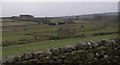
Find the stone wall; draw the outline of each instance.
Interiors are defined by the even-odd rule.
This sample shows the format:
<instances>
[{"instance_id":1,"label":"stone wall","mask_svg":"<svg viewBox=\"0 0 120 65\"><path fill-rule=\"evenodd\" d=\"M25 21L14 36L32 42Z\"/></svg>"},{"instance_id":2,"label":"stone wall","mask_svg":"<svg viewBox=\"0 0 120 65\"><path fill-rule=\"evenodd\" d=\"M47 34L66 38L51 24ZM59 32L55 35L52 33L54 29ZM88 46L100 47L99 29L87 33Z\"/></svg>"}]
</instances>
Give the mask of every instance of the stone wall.
<instances>
[{"instance_id":1,"label":"stone wall","mask_svg":"<svg viewBox=\"0 0 120 65\"><path fill-rule=\"evenodd\" d=\"M116 64L120 64L120 45L119 41L120 39L116 38L114 39L108 39L110 40L105 39L98 41L90 41L83 43L85 42L79 42L75 45L77 46L68 45L64 47L56 48L52 48L45 50L41 52L25 52L23 55L19 56L11 56L3 57L2 61L3 65L7 64L18 63L28 63L32 62L39 63L78 63L82 64L86 63L90 64L88 63L100 63L102 64L107 63L112 64L112 63Z\"/></svg>"}]
</instances>

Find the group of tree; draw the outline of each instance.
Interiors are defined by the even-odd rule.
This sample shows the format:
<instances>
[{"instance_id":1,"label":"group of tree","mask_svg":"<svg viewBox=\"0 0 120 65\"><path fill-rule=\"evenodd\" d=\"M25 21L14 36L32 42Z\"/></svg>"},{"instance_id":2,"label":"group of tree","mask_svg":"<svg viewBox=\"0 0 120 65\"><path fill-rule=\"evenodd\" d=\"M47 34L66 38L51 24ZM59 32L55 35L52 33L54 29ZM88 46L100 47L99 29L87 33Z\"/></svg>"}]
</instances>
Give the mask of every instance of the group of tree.
<instances>
[{"instance_id":1,"label":"group of tree","mask_svg":"<svg viewBox=\"0 0 120 65\"><path fill-rule=\"evenodd\" d=\"M74 28L73 30L69 25L65 25L67 26L62 26L58 29L57 33L58 31L58 37L61 38L66 38L75 37L76 36L76 32Z\"/></svg>"}]
</instances>

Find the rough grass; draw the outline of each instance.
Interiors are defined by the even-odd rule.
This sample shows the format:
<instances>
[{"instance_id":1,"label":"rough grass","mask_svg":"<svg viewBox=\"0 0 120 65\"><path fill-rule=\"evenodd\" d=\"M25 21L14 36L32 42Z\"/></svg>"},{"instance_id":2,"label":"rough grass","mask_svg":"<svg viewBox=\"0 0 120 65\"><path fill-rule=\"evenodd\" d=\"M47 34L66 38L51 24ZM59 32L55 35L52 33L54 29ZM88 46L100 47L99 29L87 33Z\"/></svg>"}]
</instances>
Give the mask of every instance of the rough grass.
<instances>
[{"instance_id":1,"label":"rough grass","mask_svg":"<svg viewBox=\"0 0 120 65\"><path fill-rule=\"evenodd\" d=\"M88 21L73 21L76 23L88 23Z\"/></svg>"},{"instance_id":2,"label":"rough grass","mask_svg":"<svg viewBox=\"0 0 120 65\"><path fill-rule=\"evenodd\" d=\"M18 22L2 22L2 26L16 26L27 25L38 24L37 22L26 22L28 21L25 22L21 21L23 22L20 21Z\"/></svg>"},{"instance_id":3,"label":"rough grass","mask_svg":"<svg viewBox=\"0 0 120 65\"><path fill-rule=\"evenodd\" d=\"M46 29L48 28L44 29L39 29L31 30L21 31L17 31L3 32L2 36L3 34L3 41L9 40L10 41L14 41L22 39L30 39L34 37L31 35L25 35L25 33L31 33L36 32L40 32L39 35L56 35L53 33L43 33L47 31L49 32L52 31L56 31L58 29L54 28Z\"/></svg>"},{"instance_id":4,"label":"rough grass","mask_svg":"<svg viewBox=\"0 0 120 65\"><path fill-rule=\"evenodd\" d=\"M101 28L103 26L96 27L98 26L94 27L96 26L92 26L86 27L89 29L81 29L84 30L77 33L80 34L90 34L103 32L114 32L118 31L118 25L114 24L113 25L112 27L111 25Z\"/></svg>"},{"instance_id":5,"label":"rough grass","mask_svg":"<svg viewBox=\"0 0 120 65\"><path fill-rule=\"evenodd\" d=\"M2 48L3 50L3 56L16 55L20 55L27 51L31 51L29 52L36 51L37 52L42 51L49 48L57 48L62 47L66 45L76 45L76 43L80 41L85 42L89 40L98 40L105 39L109 39L113 38L118 37L118 34L112 34L110 35L98 36L94 37L84 38L72 38L66 39L54 40L50 40L38 42L31 43L29 44L17 45L4 47Z\"/></svg>"},{"instance_id":6,"label":"rough grass","mask_svg":"<svg viewBox=\"0 0 120 65\"><path fill-rule=\"evenodd\" d=\"M30 51L30 52L34 51L38 51L36 52L42 51L49 48L55 48L62 47L66 45L77 45L75 44L79 41L85 42L89 40L95 40L108 39L116 37L118 37L118 34L113 34L109 35L106 35L93 37L81 38L70 38L66 39L54 40L50 41L52 40L48 40L37 42L27 44L19 45L18 45L3 47L3 56L16 55L20 55L24 53L26 51ZM3 32L2 35L3 36L2 39L3 37L2 41L7 41L5 40L12 41L16 41L24 39L30 39L34 37L33 35L23 35L26 33L30 33L37 32L38 35L48 35L57 36L57 31L56 33L57 29L58 31L59 25L57 26L41 25L32 25L28 26L24 26L15 28L17 27L6 27L9 29L18 29L18 31L13 31ZM90 24L86 24L83 29L82 27L81 29L80 24L75 24L70 26L74 29L76 29L78 35L81 34L90 34L104 32L113 32L118 31L118 24L111 24L105 25L97 23L98 24L94 23L96 24L91 24L91 22L89 23L90 22L85 22ZM6 25L7 26L14 26L14 25L16 26L23 25L23 23L12 23L12 24L7 22ZM19 28L26 28L26 30L19 30ZM3 26L3 30L5 29ZM82 21L81 23L83 23ZM27 24L29 24L28 22Z\"/></svg>"},{"instance_id":7,"label":"rough grass","mask_svg":"<svg viewBox=\"0 0 120 65\"><path fill-rule=\"evenodd\" d=\"M50 28L44 28L32 29L21 31L15 31L3 32L2 36L3 34L3 41L9 40L10 41L15 41L23 39L30 39L35 37L31 35L25 35L25 33L30 33L37 32L38 35L44 35L57 36L57 32L56 32L58 29L58 27L52 28L54 27ZM113 25L106 26L105 28L100 28L104 26L105 25L98 25L100 26L92 25L87 25L83 28L80 28L80 25L72 26L72 28L76 30L78 35L81 34L90 34L104 32L113 32L118 31L118 25L117 24L113 24Z\"/></svg>"}]
</instances>

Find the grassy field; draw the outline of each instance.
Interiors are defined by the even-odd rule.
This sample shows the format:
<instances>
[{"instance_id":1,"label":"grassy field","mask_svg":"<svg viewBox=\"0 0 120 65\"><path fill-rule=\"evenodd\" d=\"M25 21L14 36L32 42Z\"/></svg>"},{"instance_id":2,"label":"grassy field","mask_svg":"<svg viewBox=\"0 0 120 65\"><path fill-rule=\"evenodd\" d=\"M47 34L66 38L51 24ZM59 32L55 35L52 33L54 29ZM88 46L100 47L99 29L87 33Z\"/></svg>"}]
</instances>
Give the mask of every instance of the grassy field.
<instances>
[{"instance_id":1,"label":"grassy field","mask_svg":"<svg viewBox=\"0 0 120 65\"><path fill-rule=\"evenodd\" d=\"M5 26L2 29L2 40L4 43L7 39L8 42L15 41L23 40L24 39L29 40L33 38L34 38L35 35L42 35L57 36L57 30L58 30L60 26L67 26L65 25L58 25L52 26L45 24L35 25L33 25L37 23L29 22L20 22L22 23L14 22L15 23L8 22L4 22L2 26ZM82 37L71 38L55 40L47 40L41 41L25 44L19 45L7 46L2 48L3 50L3 56L16 55L20 55L27 51L31 51L29 52L35 51L37 52L42 51L49 48L57 48L62 47L66 45L76 45L76 43L80 41L85 42L89 40L94 40L109 39L113 38L118 37L118 34L111 34L107 35L96 36L81 38ZM77 35L86 34L91 34L105 32L114 32L118 31L118 24L116 23L107 23L107 25L104 24L104 22L90 22L84 21L86 22L82 21L75 21L79 24L66 24L68 25L72 28L76 30L77 31ZM27 33L34 33L34 32L37 34L31 35L24 35ZM84 28L81 28L81 25L84 25ZM29 25L27 26L21 26L23 25ZM6 27L9 26L11 27ZM18 27L13 27L16 26Z\"/></svg>"},{"instance_id":2,"label":"grassy field","mask_svg":"<svg viewBox=\"0 0 120 65\"><path fill-rule=\"evenodd\" d=\"M34 37L31 35L25 35L25 33L30 33L37 32L41 33L38 35L57 35L53 33L49 33L51 31L56 31L58 29L56 28L51 28L49 29L37 29L33 30L21 31L16 31L4 32L3 35L3 41L9 40L10 41L15 41L23 39L30 39ZM44 33L46 30L48 33Z\"/></svg>"},{"instance_id":3,"label":"grassy field","mask_svg":"<svg viewBox=\"0 0 120 65\"><path fill-rule=\"evenodd\" d=\"M35 29L31 29L20 31L13 31L3 32L3 41L7 41L5 40L10 41L17 41L23 39L30 39L34 37L33 35L24 35L27 33L31 33L35 32L39 35L44 35L57 36L57 31L59 26L56 26L56 27L42 28ZM104 27L103 27L103 25L99 26L101 25L98 26L94 25L86 25L85 28L80 28L80 25L73 26L71 27L77 31L77 35L82 34L90 34L102 32L111 32L118 31L118 25L116 24L112 25L111 27L111 25ZM47 25L45 26L47 27ZM104 28L100 28L102 27Z\"/></svg>"},{"instance_id":4,"label":"grassy field","mask_svg":"<svg viewBox=\"0 0 120 65\"><path fill-rule=\"evenodd\" d=\"M19 22L21 21L17 22L2 22L2 26L17 26L26 25L30 25L39 24L36 22L29 22L25 21Z\"/></svg>"},{"instance_id":5,"label":"grassy field","mask_svg":"<svg viewBox=\"0 0 120 65\"><path fill-rule=\"evenodd\" d=\"M21 55L25 52L28 51L33 52L31 51L36 51L37 52L42 51L49 48L57 48L62 47L66 45L76 45L76 43L80 41L85 42L89 40L93 40L94 42L94 40L109 39L113 38L118 37L118 34L113 34L109 35L99 36L87 38L70 38L68 39L54 40L53 41L51 40L44 41L31 43L27 44L19 45L4 47L2 48L4 52L3 51L3 56L16 55Z\"/></svg>"},{"instance_id":6,"label":"grassy field","mask_svg":"<svg viewBox=\"0 0 120 65\"><path fill-rule=\"evenodd\" d=\"M76 23L88 23L88 21L73 21Z\"/></svg>"}]
</instances>

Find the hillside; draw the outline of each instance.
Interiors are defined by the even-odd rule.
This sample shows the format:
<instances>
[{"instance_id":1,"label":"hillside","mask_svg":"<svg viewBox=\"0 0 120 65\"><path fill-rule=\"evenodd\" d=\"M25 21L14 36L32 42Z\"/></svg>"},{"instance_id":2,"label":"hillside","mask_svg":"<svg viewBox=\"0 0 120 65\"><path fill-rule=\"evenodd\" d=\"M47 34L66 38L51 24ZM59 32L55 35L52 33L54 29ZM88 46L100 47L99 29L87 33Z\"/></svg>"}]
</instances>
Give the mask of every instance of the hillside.
<instances>
[{"instance_id":1,"label":"hillside","mask_svg":"<svg viewBox=\"0 0 120 65\"><path fill-rule=\"evenodd\" d=\"M105 39L112 39L120 37L117 35L119 34L118 25L117 15L114 13L103 13L99 14L83 15L74 16L52 17L37 17L32 16L32 18L27 16L29 18L24 18L24 16L23 14L21 19L21 17L13 17L3 18L2 22L0 22L2 25L2 51L4 51L2 54L3 57L7 59L12 58L13 60L16 59L14 63L18 62L18 56L26 56L26 52L28 52L27 55L28 57L30 52L30 57L34 55L31 55L32 52L35 52L35 54L41 51L45 51L45 50L53 48L57 49L62 47L66 47L66 45L71 45L75 48L73 51L69 52L67 52L64 54L61 54L57 56L51 58L47 57L45 57L39 60L37 56L37 59L33 59L33 57L29 59L21 59L23 60L19 63L30 63L32 62L39 63L39 62L44 63L44 61L48 61L48 63L50 62L57 63L59 62L68 63L72 62L84 64L84 63L100 63L106 61L108 61L105 63L113 63L113 62L117 64L119 63L118 60L119 56L116 52L118 51L119 47L119 45L107 47L104 45L94 48L94 46L87 49L79 49L81 50L76 49L76 43L81 41L82 42L88 42L89 40L94 41ZM108 51L104 52L108 54L108 55L105 54L99 57L100 58L96 57L96 53L93 52L98 48L104 47L105 46ZM93 56L94 54L94 60L92 57L93 62L89 58L89 53L91 57L91 52ZM14 61L12 61L6 60L5 63L9 63L14 62ZM102 56L108 56L107 60ZM112 47L113 48L114 48L112 52L110 51ZM64 57L61 60L61 55ZM112 57L111 53L114 52ZM110 53L110 58L109 55L109 51ZM117 44L119 44L118 42L117 40ZM75 58L78 57L80 58ZM25 61L28 60L30 61ZM115 49L115 53L114 51ZM80 57L79 55L80 53ZM66 57L67 55L67 59ZM84 62L83 60L84 58Z\"/></svg>"}]
</instances>

